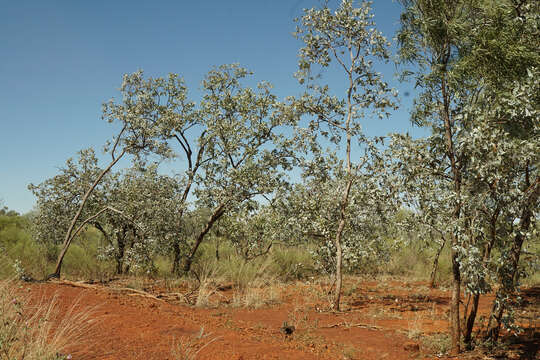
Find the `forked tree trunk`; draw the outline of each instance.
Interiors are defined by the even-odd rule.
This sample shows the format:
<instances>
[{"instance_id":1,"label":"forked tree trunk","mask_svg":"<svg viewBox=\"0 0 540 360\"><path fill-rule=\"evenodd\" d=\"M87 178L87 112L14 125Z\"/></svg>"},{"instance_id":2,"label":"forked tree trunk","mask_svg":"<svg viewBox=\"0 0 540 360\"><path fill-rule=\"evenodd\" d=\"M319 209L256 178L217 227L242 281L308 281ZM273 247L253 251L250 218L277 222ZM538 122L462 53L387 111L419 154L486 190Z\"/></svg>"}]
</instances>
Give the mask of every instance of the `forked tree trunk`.
<instances>
[{"instance_id":1,"label":"forked tree trunk","mask_svg":"<svg viewBox=\"0 0 540 360\"><path fill-rule=\"evenodd\" d=\"M54 272L47 277L47 279L56 278L60 278L62 263L69 247L73 240L86 224L96 218L108 208L103 209L93 216L87 219L75 230L76 224L80 217L88 199L102 179L111 169L126 153L127 149L124 149L118 157L114 158L108 166L98 176L83 196L79 207L70 224L65 236L62 249L58 257Z\"/></svg>"}]
</instances>

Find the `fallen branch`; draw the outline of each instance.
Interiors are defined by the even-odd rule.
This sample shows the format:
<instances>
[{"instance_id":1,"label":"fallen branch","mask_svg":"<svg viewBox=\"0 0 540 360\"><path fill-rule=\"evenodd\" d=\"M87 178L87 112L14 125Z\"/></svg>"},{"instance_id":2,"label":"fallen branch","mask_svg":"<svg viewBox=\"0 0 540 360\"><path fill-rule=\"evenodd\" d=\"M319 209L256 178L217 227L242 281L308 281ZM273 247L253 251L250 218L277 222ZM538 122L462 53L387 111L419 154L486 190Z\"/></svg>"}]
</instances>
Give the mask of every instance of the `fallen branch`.
<instances>
[{"instance_id":1,"label":"fallen branch","mask_svg":"<svg viewBox=\"0 0 540 360\"><path fill-rule=\"evenodd\" d=\"M378 326L361 323L353 324L339 323L331 325L327 326L323 326L319 328L324 329L325 329L341 327L348 327L348 328L352 327L356 327L369 329L374 330L384 330L384 328Z\"/></svg>"},{"instance_id":2,"label":"fallen branch","mask_svg":"<svg viewBox=\"0 0 540 360\"><path fill-rule=\"evenodd\" d=\"M81 282L75 282L67 280L59 280L57 281L51 281L60 285L68 285L68 286L84 288L91 289L99 289L101 288L95 285L92 285Z\"/></svg>"},{"instance_id":3,"label":"fallen branch","mask_svg":"<svg viewBox=\"0 0 540 360\"><path fill-rule=\"evenodd\" d=\"M129 292L134 294L127 294L133 296L139 296L147 298L151 298L158 301L164 301L154 295L144 291L135 289L127 288L117 288L101 286L87 284L83 282L75 282L67 280L61 280L56 282L60 285L66 285L74 287L78 287L87 289L102 290L110 291Z\"/></svg>"},{"instance_id":4,"label":"fallen branch","mask_svg":"<svg viewBox=\"0 0 540 360\"><path fill-rule=\"evenodd\" d=\"M140 290L129 288L106 288L106 289L114 291L125 292L130 292L134 294L127 294L130 295L136 295L148 298L151 298L160 301L165 301L161 299L150 293Z\"/></svg>"}]
</instances>

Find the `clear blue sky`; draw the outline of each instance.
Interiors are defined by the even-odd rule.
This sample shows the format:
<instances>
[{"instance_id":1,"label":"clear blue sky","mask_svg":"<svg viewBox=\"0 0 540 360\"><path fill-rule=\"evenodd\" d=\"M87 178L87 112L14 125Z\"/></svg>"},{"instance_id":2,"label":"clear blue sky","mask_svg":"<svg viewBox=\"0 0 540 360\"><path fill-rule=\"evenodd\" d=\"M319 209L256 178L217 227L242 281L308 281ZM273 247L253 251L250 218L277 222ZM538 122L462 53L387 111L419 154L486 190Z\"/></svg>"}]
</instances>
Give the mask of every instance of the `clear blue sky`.
<instances>
[{"instance_id":1,"label":"clear blue sky","mask_svg":"<svg viewBox=\"0 0 540 360\"><path fill-rule=\"evenodd\" d=\"M298 93L299 87L292 75L296 70L298 43L291 35L295 28L293 18L302 14L302 8L318 6L318 0L240 0L158 1L118 0L112 1L30 0L24 1L2 1L0 16L0 200L11 209L23 212L31 210L35 203L34 196L26 189L29 183L37 184L56 174L58 168L79 150L91 146L99 150L112 133L110 126L100 119L101 103L116 95L123 74L143 69L148 76L165 75L170 72L181 74L195 94L205 73L216 65L237 62L253 71L257 80L267 80L274 84L276 92L281 97ZM388 38L392 38L397 28L401 6L393 0L376 0L374 4L375 19L378 27ZM399 131L415 132L407 119L410 99L405 98L401 109L389 119L367 127L368 134L379 135ZM396 69L389 64L380 70L401 93L413 90L411 85L398 84L393 77Z\"/></svg>"}]
</instances>

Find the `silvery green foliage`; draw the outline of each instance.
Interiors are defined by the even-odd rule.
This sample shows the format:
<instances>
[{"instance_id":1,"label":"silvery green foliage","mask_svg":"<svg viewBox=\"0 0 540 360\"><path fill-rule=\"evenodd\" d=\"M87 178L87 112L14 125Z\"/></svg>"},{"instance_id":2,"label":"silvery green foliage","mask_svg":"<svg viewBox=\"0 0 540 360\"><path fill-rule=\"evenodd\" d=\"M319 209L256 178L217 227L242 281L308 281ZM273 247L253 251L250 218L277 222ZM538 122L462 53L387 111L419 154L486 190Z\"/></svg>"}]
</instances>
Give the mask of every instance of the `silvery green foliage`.
<instances>
[{"instance_id":1,"label":"silvery green foliage","mask_svg":"<svg viewBox=\"0 0 540 360\"><path fill-rule=\"evenodd\" d=\"M180 179L157 173L157 165L151 165L146 167L136 166L126 170L118 177L110 193L108 200L109 205L119 211L107 213L93 223L104 233L107 243L103 248L102 257L113 257L117 262L118 271L122 273L124 268L133 271L141 269L147 270L152 269L155 256L159 254L168 255L172 238L181 236L182 227L178 215L185 205L182 201L183 183Z\"/></svg>"},{"instance_id":2,"label":"silvery green foliage","mask_svg":"<svg viewBox=\"0 0 540 360\"><path fill-rule=\"evenodd\" d=\"M220 232L232 243L238 254L247 261L266 254L269 252L273 244L279 242L282 235L281 220L272 204L262 204L252 203L243 206L222 219L220 223Z\"/></svg>"},{"instance_id":3,"label":"silvery green foliage","mask_svg":"<svg viewBox=\"0 0 540 360\"><path fill-rule=\"evenodd\" d=\"M131 75L126 75L120 89L123 98L119 104L114 99L103 105L103 119L119 125L119 130L110 142L106 143L105 150L111 157L109 164L102 170L94 174L86 186L75 195L77 205L72 210L69 216L70 220L65 232L63 243L54 272L51 276L56 277L60 276L63 259L72 241L82 230L87 223L94 220L105 212L114 210L107 205L94 212L89 212L87 206L95 191L109 174L111 170L125 155L129 154L142 163L147 155L171 156L171 150L167 142L167 135L170 130L170 119L176 117L178 108L189 109L190 105L183 102L185 95L185 89L182 85L182 81L171 75L167 81L149 82L144 82L141 71ZM168 96L168 101L164 105L159 102L161 96ZM49 187L55 188L55 183L49 182ZM42 193L42 197L47 198L48 194ZM43 184L42 189L46 188L47 184Z\"/></svg>"},{"instance_id":4,"label":"silvery green foliage","mask_svg":"<svg viewBox=\"0 0 540 360\"><path fill-rule=\"evenodd\" d=\"M146 168L134 167L121 172L109 172L96 187L88 199L77 225L100 210L106 208L110 209L89 222L87 226L94 226L103 233L105 242L101 245L98 256L102 260L113 259L118 262L119 269L127 268L131 265L141 267L149 267L157 251L165 251L167 243L183 228L178 223L177 214L181 205L181 180L158 174L156 166L150 166ZM69 225L72 215L80 205L81 195L91 184L97 175L102 171L93 151L89 149L80 152L78 162L70 158L59 174L37 186L31 185L31 189L38 198L37 213L33 222L37 240L46 244L59 244Z\"/></svg>"},{"instance_id":5,"label":"silvery green foliage","mask_svg":"<svg viewBox=\"0 0 540 360\"><path fill-rule=\"evenodd\" d=\"M192 189L196 189L195 198L202 207L217 208L218 216L257 196L269 194L284 183L284 171L290 167L286 147L287 141L280 132L294 120L289 108L278 102L268 83L259 83L256 90L243 86L242 82L251 73L237 65L224 65L210 72L203 82L204 96L198 107L187 99L187 90L182 79L173 73L166 78L144 78L142 71L125 76L121 88L122 98L119 103L113 99L103 106L103 117L110 122L118 123L120 131L104 148L112 157L111 163L104 169L99 169L94 153L81 155L81 170L77 169L70 160L62 174L33 189L50 210L42 216L48 216L51 231L41 231L49 237L56 233L67 232L64 242L66 250L83 223L92 222L100 228L110 245L121 238L123 243L127 241L128 247L116 245L118 260L130 248L147 252L159 243L161 249L168 249L167 242L173 242L176 252L188 246L189 240L183 232L183 214L188 205ZM147 166L155 155L161 158L175 156L178 149L185 160L185 170L180 178L161 177L154 168ZM136 167L147 169L146 173L133 171L111 176L111 169L125 154L131 154ZM104 246L103 258L112 252L109 246ZM142 240L155 242L152 246L143 246ZM53 218L65 223L56 227Z\"/></svg>"},{"instance_id":6,"label":"silvery green foliage","mask_svg":"<svg viewBox=\"0 0 540 360\"><path fill-rule=\"evenodd\" d=\"M296 75L300 82L307 85L308 92L294 102L297 107L313 117L307 126L299 130L300 136L313 141L305 146L313 144L319 135L334 144L339 145L347 134L362 142L363 137L359 120L374 116L382 118L388 115L388 110L395 107L392 100L395 90L390 89L379 73L374 68L374 62L386 61L389 56L388 49L389 43L375 27L369 3L365 2L358 8L353 7L353 1L343 1L337 10L333 12L329 8L305 10L305 14L300 20L295 35L302 40L305 46L300 49L299 70ZM319 69L332 68L342 72L345 81L344 92L342 96L331 95L329 86L318 84L319 77L312 74Z\"/></svg>"},{"instance_id":7,"label":"silvery green foliage","mask_svg":"<svg viewBox=\"0 0 540 360\"><path fill-rule=\"evenodd\" d=\"M351 272L369 273L377 270L377 264L388 257L398 244L389 222L395 212L399 209L400 203L398 191L393 174L383 171L386 162L382 152L377 155L365 155L365 159L371 159L371 165L364 164L361 172L357 172L351 191L346 216L346 225L343 232L342 240L344 268ZM296 185L286 194L277 197L274 206L278 218L281 241L289 244L308 243L316 245L313 255L319 269L328 274L335 273L336 250L333 239L339 225L341 198L346 184L340 180L346 174L338 173L328 175L327 181L320 181L318 177ZM339 167L333 169L339 171Z\"/></svg>"},{"instance_id":8,"label":"silvery green foliage","mask_svg":"<svg viewBox=\"0 0 540 360\"><path fill-rule=\"evenodd\" d=\"M77 160L71 158L66 161L66 165L59 169L59 174L38 185L29 184L29 188L37 198L37 212L33 222L36 240L43 243L61 244L70 224L71 219L81 204L82 197L95 179L104 170L98 166L98 160L92 148L79 151ZM106 201L111 185L114 181L115 175L108 173L94 190L88 199L87 204L77 223L78 225L86 218L94 214L106 205Z\"/></svg>"},{"instance_id":9,"label":"silvery green foliage","mask_svg":"<svg viewBox=\"0 0 540 360\"><path fill-rule=\"evenodd\" d=\"M242 84L251 73L237 64L221 66L209 72L202 84L204 92L199 111L201 124L204 128L205 150L206 161L201 165L202 170L196 178L196 195L198 203L204 207L215 208L223 205L231 209L243 202L260 195L270 194L278 187L283 186L285 177L283 171L290 168L287 150L280 145L286 142L280 129L291 124L292 119L284 113L284 107L271 92L272 86L265 82L258 83L256 90Z\"/></svg>"},{"instance_id":10,"label":"silvery green foliage","mask_svg":"<svg viewBox=\"0 0 540 360\"><path fill-rule=\"evenodd\" d=\"M538 156L539 152L538 105L538 2L523 1L518 4L508 1L494 3L451 1L404 0L405 10L402 16L402 26L399 35L401 60L415 64L414 71L405 75L414 75L417 85L422 91L416 100L412 118L416 124L431 128L431 135L418 141L396 137L396 157L404 159L404 181L414 184L419 182L415 174L426 176L424 191L438 197L441 208L458 209L453 212L448 211L447 222L437 221L446 233L453 235L453 251L468 292L477 295L490 290L495 285L504 290L502 296L497 296L499 303L508 302L509 294L515 290L515 276L522 244L533 238L529 230L538 213ZM412 208L421 216L425 209L413 203ZM458 337L453 339L453 343L459 343Z\"/></svg>"},{"instance_id":11,"label":"silvery green foliage","mask_svg":"<svg viewBox=\"0 0 540 360\"><path fill-rule=\"evenodd\" d=\"M490 259L488 270L496 271L491 274L508 291L512 291L516 285L512 279L503 274L512 272L511 248L518 233L524 238L524 242L534 238L535 220L538 214L538 187L540 156L540 149L539 98L538 93L540 89L537 80L539 73L535 67L527 70L527 77L499 88L494 92L486 91L480 94L476 103L466 108L465 121L472 124L468 136L459 144L468 155L468 166L472 170L467 173L467 212L470 216L469 227L476 230L478 237L468 239L469 243L485 237L488 230L488 220L492 219L497 238L495 245L501 249L499 256ZM509 126L497 126L501 119L518 118L520 124L526 124L527 134L520 131L516 134L516 123ZM526 209L532 211L532 223L526 231L520 225Z\"/></svg>"},{"instance_id":12,"label":"silvery green foliage","mask_svg":"<svg viewBox=\"0 0 540 360\"><path fill-rule=\"evenodd\" d=\"M272 93L270 83L260 82L255 90L242 84L250 72L239 66L234 64L222 66L209 72L202 84L204 92L199 111L205 146L204 151L206 159L199 164L201 170L194 178L196 203L199 207L212 209L210 216L196 237L191 250L183 264L183 270L188 271L199 246L217 221L225 214L259 197L269 197L276 189L286 185L285 171L290 169L290 152L288 148L289 141L283 136L283 129L295 123L295 115L291 108L279 102Z\"/></svg>"},{"instance_id":13,"label":"silvery green foliage","mask_svg":"<svg viewBox=\"0 0 540 360\"><path fill-rule=\"evenodd\" d=\"M177 205L170 208L169 212L176 212L176 218L169 223L177 229L169 232L175 259L175 270L180 256L186 248L192 246L191 258L202 240L217 219L255 197L270 194L285 183L284 171L289 168L287 145L288 141L283 135L283 127L291 124L294 120L294 115L289 108L280 103L272 93L270 84L261 81L255 90L243 84L252 73L236 64L221 66L209 72L202 83L203 97L198 104L188 100L186 87L183 82L175 73L166 78L144 78L141 72L126 76L122 90L124 97L122 105L109 104L105 109L112 118L135 118L127 128L152 129L152 141L147 143L149 151L163 156L178 155L184 162L185 170L180 180L182 192ZM198 207L212 209L208 222L193 240L182 232L183 214L190 201L196 201ZM145 159L139 156L138 161L144 163ZM137 139L129 138L130 144Z\"/></svg>"},{"instance_id":14,"label":"silvery green foliage","mask_svg":"<svg viewBox=\"0 0 540 360\"><path fill-rule=\"evenodd\" d=\"M497 277L496 271L504 262L500 257L483 260L484 254L483 250L489 242L490 219L494 219L497 239L495 245L503 250L513 239L512 224L520 218L524 203L532 189L524 187L525 164L539 164L540 142L514 136L502 127L493 126L504 110L506 116L514 116L519 107L520 114L539 117L531 101L538 90L538 85L533 80L533 70L529 70L528 80L521 84L515 83L515 87L495 101L485 93L477 94L474 103L464 104L462 114L458 119L462 124L455 136L457 152L463 172L461 198L462 212L460 221L453 220L449 215L455 200L452 190L452 177L444 170L450 167L444 152L444 143L437 127L433 125L433 133L426 138L415 140L406 135L393 135L390 147L394 155L394 171L402 176L403 198L414 211L416 221L436 231L444 238L455 232L460 234L461 244L458 248L460 255L460 266L468 291L484 293L490 290ZM535 166L530 175L532 179L539 177ZM532 134L538 133L538 126L528 127ZM519 91L525 96L511 97ZM527 83L529 93L523 93Z\"/></svg>"},{"instance_id":15,"label":"silvery green foliage","mask_svg":"<svg viewBox=\"0 0 540 360\"><path fill-rule=\"evenodd\" d=\"M191 126L193 103L187 101L187 89L182 78L179 78L177 74L169 74L168 78L151 78L145 79L142 70L131 74L124 75L120 91L122 95L121 102L117 102L113 99L103 105L103 118L111 123L119 123L121 129L117 137L105 147L105 151L112 151L117 146L126 150L126 152L142 159L145 155L157 154L163 156L172 156L172 151L167 140L171 138L175 130L182 131L186 125Z\"/></svg>"},{"instance_id":16,"label":"silvery green foliage","mask_svg":"<svg viewBox=\"0 0 540 360\"><path fill-rule=\"evenodd\" d=\"M299 71L295 74L300 83L306 85L306 93L299 98L290 100L297 112L306 116L306 120L299 123L295 136L297 149L307 155L299 160L305 180L313 190L325 192L319 200L328 202L328 206L313 213L313 223L322 227L314 230L328 242L332 239L336 250L335 255L336 292L333 306L338 310L341 293L341 264L343 259L354 264L359 255L352 255L356 248L369 253L367 235L362 240L364 244L360 245L359 238L349 243L351 227L356 227L355 220L365 218L367 213L373 214L379 205L374 201L363 206L355 206L356 201L376 198L369 183L363 184L365 167L375 167L376 161L367 156L358 155L364 152L368 155L376 154L370 149L372 141L362 133L360 121L373 117L384 118L395 105L393 101L395 94L374 68L374 63L388 60L389 43L375 27L369 3L363 1L359 7L353 7L353 1L343 0L334 12L327 5L320 9L307 9L301 18L295 34L304 44L299 53ZM313 73L327 69L338 72L342 77L344 85L343 93L337 95ZM327 245L327 254L333 254L333 250ZM374 171L372 176L379 177Z\"/></svg>"},{"instance_id":17,"label":"silvery green foliage","mask_svg":"<svg viewBox=\"0 0 540 360\"><path fill-rule=\"evenodd\" d=\"M518 302L513 294L518 288L520 254L529 241L538 241L536 222L539 212L540 175L538 168L540 161L540 125L538 121L540 108L539 85L537 80L539 75L538 68L532 67L518 80L501 85L494 89L487 87L478 98L478 103L467 108L466 119L476 120L471 128L470 136L462 145L470 155L469 160L471 168L475 170L470 172L468 212L472 214L471 227L478 229L481 240L488 229L488 219L492 220L495 245L498 250L489 260L482 274L491 278L493 284L499 284L496 299L496 310L506 309L506 314L499 319L503 326L512 329L513 308Z\"/></svg>"},{"instance_id":18,"label":"silvery green foliage","mask_svg":"<svg viewBox=\"0 0 540 360\"><path fill-rule=\"evenodd\" d=\"M303 41L304 47L300 49L299 60L299 70L296 75L301 83L314 81L313 73L317 65L323 68L329 67L333 63L350 78L350 82L345 85L350 89L356 113L359 118L365 116L362 109L373 108L381 109L381 115L384 115L384 110L393 106L391 99L388 95L391 91L382 79L381 74L374 70L373 63L377 61L389 59L388 47L390 44L382 34L376 29L369 2L362 2L359 8L355 8L352 1L344 0L334 12L328 6L321 9L307 9L299 21L295 35ZM341 102L339 98L332 98L328 97L318 105L335 107ZM317 87L320 92L327 93L328 87Z\"/></svg>"},{"instance_id":19,"label":"silvery green foliage","mask_svg":"<svg viewBox=\"0 0 540 360\"><path fill-rule=\"evenodd\" d=\"M388 155L391 159L386 170L396 176L393 185L399 189L399 196L405 209L408 209L407 216L401 217L395 224L401 231L402 246L412 246L413 241L422 248L431 248L435 250L435 254L431 276L431 281L434 283L440 255L444 246L449 243L452 234L451 205L452 192L450 179L441 170L440 162L444 160L444 156L440 152L443 148L434 146L432 142L438 139L431 136L425 139L413 139L407 134L392 134L388 149Z\"/></svg>"}]
</instances>

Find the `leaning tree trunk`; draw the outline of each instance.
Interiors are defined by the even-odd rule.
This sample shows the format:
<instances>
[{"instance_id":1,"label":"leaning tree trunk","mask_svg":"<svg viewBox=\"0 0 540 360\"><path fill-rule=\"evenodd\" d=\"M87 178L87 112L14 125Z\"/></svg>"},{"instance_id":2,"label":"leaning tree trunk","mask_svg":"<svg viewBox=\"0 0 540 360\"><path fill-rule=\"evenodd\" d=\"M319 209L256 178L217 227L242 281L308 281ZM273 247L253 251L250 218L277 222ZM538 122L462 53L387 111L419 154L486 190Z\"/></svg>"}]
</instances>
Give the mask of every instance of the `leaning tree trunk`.
<instances>
[{"instance_id":1,"label":"leaning tree trunk","mask_svg":"<svg viewBox=\"0 0 540 360\"><path fill-rule=\"evenodd\" d=\"M118 157L114 157L110 164L101 172L83 196L78 209L72 220L64 238L63 247L58 257L54 272L47 277L47 279L56 278L60 278L61 268L63 260L72 241L87 223L93 220L106 210L106 208L102 210L93 216L87 219L75 230L76 223L78 222L88 199L102 179L111 169L124 155L128 149L124 149Z\"/></svg>"},{"instance_id":2,"label":"leaning tree trunk","mask_svg":"<svg viewBox=\"0 0 540 360\"><path fill-rule=\"evenodd\" d=\"M209 231L211 230L216 221L220 219L225 212L226 208L226 204L220 204L214 211L208 220L205 226L201 232L200 232L190 253L184 260L183 269L184 272L189 272L195 255L200 245Z\"/></svg>"},{"instance_id":3,"label":"leaning tree trunk","mask_svg":"<svg viewBox=\"0 0 540 360\"><path fill-rule=\"evenodd\" d=\"M430 276L430 288L434 288L435 286L435 280L438 268L439 263L439 259L443 249L446 243L446 238L443 238L443 242L437 252L433 262L432 270Z\"/></svg>"}]
</instances>

